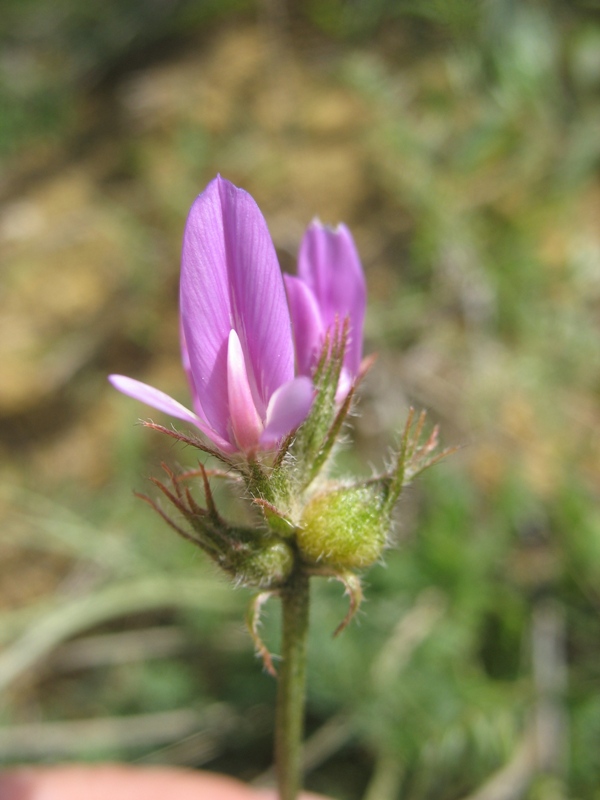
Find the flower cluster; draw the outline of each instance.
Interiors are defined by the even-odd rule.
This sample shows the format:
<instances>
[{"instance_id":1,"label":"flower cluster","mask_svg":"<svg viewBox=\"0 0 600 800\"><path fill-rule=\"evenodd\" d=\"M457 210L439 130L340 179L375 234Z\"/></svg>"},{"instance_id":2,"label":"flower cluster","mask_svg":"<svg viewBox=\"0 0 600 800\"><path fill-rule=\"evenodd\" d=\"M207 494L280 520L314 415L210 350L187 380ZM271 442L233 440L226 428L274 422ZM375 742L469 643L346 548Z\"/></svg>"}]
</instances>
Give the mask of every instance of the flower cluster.
<instances>
[{"instance_id":1,"label":"flower cluster","mask_svg":"<svg viewBox=\"0 0 600 800\"><path fill-rule=\"evenodd\" d=\"M250 195L218 176L195 201L188 216L183 242L180 289L181 351L192 399L192 411L159 390L126 376L112 375L109 379L118 390L198 429L203 438L146 422L150 426L216 456L227 468L226 472L200 470L177 476L168 471L169 484L154 481L184 518L184 527L146 497L180 534L203 548L235 581L262 589L278 590L295 570L339 577L350 590L356 607L361 586L353 572L377 561L388 541L391 512L404 483L435 460L436 432L421 446L422 416L413 430L411 416L389 471L366 481L333 482L327 478L328 466L352 403L356 385L364 371L362 345L366 298L365 278L352 236L343 224L332 230L315 220L308 228L300 246L297 276L282 275L264 217ZM210 475L226 475L244 483L245 493L263 517L258 528L231 526L215 508L209 481ZM198 476L203 480L204 506L195 501L187 483Z\"/></svg>"},{"instance_id":2,"label":"flower cluster","mask_svg":"<svg viewBox=\"0 0 600 800\"><path fill-rule=\"evenodd\" d=\"M182 358L193 400L193 412L159 390L125 376L113 375L109 379L117 389L167 414L193 424L224 453L241 452L250 456L261 450L269 450L306 419L313 400L312 377L327 334L337 319L350 319L349 343L340 380L340 394L347 394L360 366L366 294L362 270L350 232L343 226L333 231L314 221L306 233L300 251L298 277L286 276L286 291L275 251L264 217L249 194L217 176L191 207L184 234L180 290Z\"/></svg>"}]
</instances>

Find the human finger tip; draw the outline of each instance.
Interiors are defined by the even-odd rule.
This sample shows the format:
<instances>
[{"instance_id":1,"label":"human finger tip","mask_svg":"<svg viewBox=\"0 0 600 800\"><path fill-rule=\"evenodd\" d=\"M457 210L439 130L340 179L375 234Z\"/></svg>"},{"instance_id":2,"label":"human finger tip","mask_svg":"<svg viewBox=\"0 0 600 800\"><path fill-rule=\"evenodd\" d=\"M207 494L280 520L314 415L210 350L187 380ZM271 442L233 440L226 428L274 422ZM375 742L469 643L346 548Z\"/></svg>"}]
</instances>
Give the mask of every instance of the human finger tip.
<instances>
[{"instance_id":1,"label":"human finger tip","mask_svg":"<svg viewBox=\"0 0 600 800\"><path fill-rule=\"evenodd\" d=\"M0 800L83 800L107 800L130 800L134 797L142 797L146 800L195 800L200 796L209 797L213 800L254 800L255 796L251 789L234 779L225 776L174 768L139 768L123 765L104 764L95 766L71 765L18 769L0 772Z\"/></svg>"},{"instance_id":2,"label":"human finger tip","mask_svg":"<svg viewBox=\"0 0 600 800\"><path fill-rule=\"evenodd\" d=\"M33 796L33 780L31 770L25 769L18 769L0 772L0 800L30 800Z\"/></svg>"}]
</instances>

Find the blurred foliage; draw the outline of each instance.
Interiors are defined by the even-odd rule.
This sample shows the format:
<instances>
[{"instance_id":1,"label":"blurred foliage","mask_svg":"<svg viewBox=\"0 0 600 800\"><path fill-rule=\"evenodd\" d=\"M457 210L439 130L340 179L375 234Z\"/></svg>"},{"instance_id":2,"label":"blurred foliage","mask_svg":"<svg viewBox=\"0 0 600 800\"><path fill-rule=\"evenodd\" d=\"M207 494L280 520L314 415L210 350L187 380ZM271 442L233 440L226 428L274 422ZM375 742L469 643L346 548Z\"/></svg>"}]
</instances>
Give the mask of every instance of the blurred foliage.
<instances>
[{"instance_id":1,"label":"blurred foliage","mask_svg":"<svg viewBox=\"0 0 600 800\"><path fill-rule=\"evenodd\" d=\"M600 11L595 3L495 0L418 3L400 0L337 2L108 2L100 5L4 0L0 33L0 118L2 291L0 295L0 427L1 479L0 684L4 687L0 752L4 762L107 757L208 766L252 780L270 765L272 680L260 671L241 621L248 597L219 581L205 562L131 494L165 463L194 465L194 456L133 425L145 411L107 387L106 373L123 371L186 399L178 356L177 265L182 225L192 198L218 170L253 193L266 216L285 269L292 269L302 229L313 216L351 226L365 263L370 294L367 349L380 355L363 388L354 446L343 453L340 469L377 469L410 404L427 408L447 443L465 447L416 483L401 501L395 549L368 576L364 612L336 641L330 637L346 610L339 585L315 582L310 674L308 786L340 800L468 797L508 763L524 769L519 797L597 797L600 779L598 614L600 606L600 233ZM179 711L171 731L152 740L118 728L128 717ZM67 726L60 752L47 725L97 719L114 726L102 742ZM532 724L538 722L547 734L540 763L531 758ZM227 486L217 484L217 500L234 518L242 513ZM277 650L278 609L265 612L264 637ZM17 749L25 734L49 749Z\"/></svg>"},{"instance_id":2,"label":"blurred foliage","mask_svg":"<svg viewBox=\"0 0 600 800\"><path fill-rule=\"evenodd\" d=\"M165 0L109 0L97 6L66 0L50 3L45 0L3 0L0 27L0 45L3 55L0 67L0 108L3 112L0 127L0 157L9 156L29 141L50 138L57 140L68 133L74 122L72 111L73 92L100 87L115 74L146 60L151 52L156 56L179 43L190 29L197 30L232 12L250 6L246 0Z\"/></svg>"},{"instance_id":3,"label":"blurred foliage","mask_svg":"<svg viewBox=\"0 0 600 800\"><path fill-rule=\"evenodd\" d=\"M432 0L426 3L410 0L354 0L347 2L340 0L327 0L323 2L313 1L306 4L308 16L314 24L330 35L342 38L364 39L368 35L376 34L382 26L401 19L412 17L434 23L438 26L451 28L454 33L472 32L477 25L482 14L482 0Z\"/></svg>"}]
</instances>

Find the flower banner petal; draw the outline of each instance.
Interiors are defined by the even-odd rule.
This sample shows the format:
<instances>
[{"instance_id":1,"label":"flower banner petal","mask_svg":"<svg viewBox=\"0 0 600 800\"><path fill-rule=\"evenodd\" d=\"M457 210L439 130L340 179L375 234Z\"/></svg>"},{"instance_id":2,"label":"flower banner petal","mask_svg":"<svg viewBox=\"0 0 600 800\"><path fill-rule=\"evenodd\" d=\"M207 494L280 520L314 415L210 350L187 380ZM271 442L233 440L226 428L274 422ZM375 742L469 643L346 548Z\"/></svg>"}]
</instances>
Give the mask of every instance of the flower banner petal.
<instances>
[{"instance_id":1,"label":"flower banner petal","mask_svg":"<svg viewBox=\"0 0 600 800\"><path fill-rule=\"evenodd\" d=\"M251 196L222 179L219 184L232 311L232 326L236 331L247 359L248 375L259 414L264 418L269 399L275 390L294 376L294 352L290 319L281 272L271 237L265 219Z\"/></svg>"},{"instance_id":2,"label":"flower banner petal","mask_svg":"<svg viewBox=\"0 0 600 800\"><path fill-rule=\"evenodd\" d=\"M188 383L192 397L192 403L195 413L204 420L206 416L202 408L202 405L196 388L185 337L183 326L180 320L180 344L182 364L188 380Z\"/></svg>"},{"instance_id":3,"label":"flower banner petal","mask_svg":"<svg viewBox=\"0 0 600 800\"><path fill-rule=\"evenodd\" d=\"M217 178L195 200L188 216L183 240L180 287L180 305L181 321L196 393L202 398L202 407L207 423L224 438L228 439L227 360L227 346L232 314L229 290L221 204Z\"/></svg>"}]
</instances>

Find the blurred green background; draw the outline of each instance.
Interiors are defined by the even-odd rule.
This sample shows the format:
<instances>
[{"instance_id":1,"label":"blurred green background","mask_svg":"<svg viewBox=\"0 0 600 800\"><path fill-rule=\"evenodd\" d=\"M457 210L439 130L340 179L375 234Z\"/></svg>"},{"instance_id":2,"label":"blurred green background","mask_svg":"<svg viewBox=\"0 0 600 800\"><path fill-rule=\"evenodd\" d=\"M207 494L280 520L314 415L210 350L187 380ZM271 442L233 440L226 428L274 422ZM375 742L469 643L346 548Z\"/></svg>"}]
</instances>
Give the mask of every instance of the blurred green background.
<instances>
[{"instance_id":1,"label":"blurred green background","mask_svg":"<svg viewBox=\"0 0 600 800\"><path fill-rule=\"evenodd\" d=\"M3 764L107 759L200 766L261 782L271 762L273 680L262 672L241 619L250 593L229 588L200 554L179 539L131 491L152 491L148 479L161 465L194 465L195 454L135 424L148 410L111 390L106 374L125 372L188 401L178 350L177 290L181 233L190 203L217 171L252 193L267 218L284 269L293 271L301 232L313 216L350 225L362 256L370 292L365 351L380 355L363 387L353 443L340 458L340 469L365 474L380 467L410 405L427 409L445 444L461 451L419 479L400 501L395 547L366 577L367 600L358 620L334 642L331 635L346 610L340 586L316 580L309 680L307 786L340 800L600 798L600 6L593 0L346 0L104 0L2 0L0 27L0 515L0 759ZM268 607L263 635L277 652L277 607ZM242 512L224 486L218 499L232 517Z\"/></svg>"}]
</instances>

